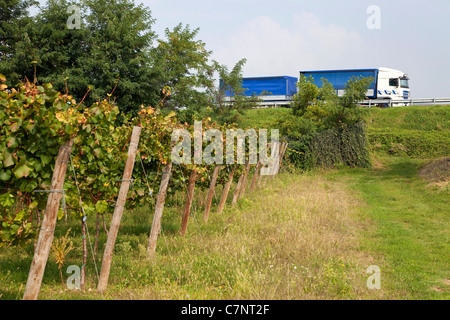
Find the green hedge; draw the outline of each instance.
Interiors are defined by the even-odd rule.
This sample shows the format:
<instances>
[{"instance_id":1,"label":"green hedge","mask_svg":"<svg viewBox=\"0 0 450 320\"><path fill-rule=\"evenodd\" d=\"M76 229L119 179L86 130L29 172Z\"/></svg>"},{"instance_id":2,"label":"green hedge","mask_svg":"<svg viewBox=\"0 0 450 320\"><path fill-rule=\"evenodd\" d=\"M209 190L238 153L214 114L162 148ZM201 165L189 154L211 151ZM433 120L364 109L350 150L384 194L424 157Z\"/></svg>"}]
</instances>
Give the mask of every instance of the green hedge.
<instances>
[{"instance_id":1,"label":"green hedge","mask_svg":"<svg viewBox=\"0 0 450 320\"><path fill-rule=\"evenodd\" d=\"M328 129L312 135L306 135L299 139L289 142L290 151L289 156L290 161L298 168L306 170L316 167L331 168L346 166L353 167L370 167L368 145L365 133L366 129L364 124L361 123L354 126L335 129Z\"/></svg>"}]
</instances>

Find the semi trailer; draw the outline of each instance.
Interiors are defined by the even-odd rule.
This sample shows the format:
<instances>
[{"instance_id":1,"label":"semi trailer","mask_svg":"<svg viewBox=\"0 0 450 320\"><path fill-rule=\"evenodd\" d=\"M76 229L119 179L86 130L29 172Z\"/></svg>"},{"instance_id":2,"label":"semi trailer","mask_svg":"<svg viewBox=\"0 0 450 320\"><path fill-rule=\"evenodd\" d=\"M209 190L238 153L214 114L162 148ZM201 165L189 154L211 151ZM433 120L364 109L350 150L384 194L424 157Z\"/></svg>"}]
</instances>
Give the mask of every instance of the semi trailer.
<instances>
[{"instance_id":1,"label":"semi trailer","mask_svg":"<svg viewBox=\"0 0 450 320\"><path fill-rule=\"evenodd\" d=\"M354 77L372 77L374 81L370 85L366 93L366 103L372 100L376 100L373 104L377 104L380 99L379 105L409 105L401 100L410 99L409 79L408 75L401 71L383 67L378 68L366 69L315 70L317 71L300 71L300 76L310 77L318 87L322 86L322 79L325 79L332 84L338 96L343 96L346 83ZM261 107L273 107L284 106L289 107L293 97L298 91L297 84L298 78L289 76L272 76L268 77L247 77L243 78L242 87L244 91L243 95L248 97L256 95L259 99L258 105ZM229 91L225 91L225 100L232 103L233 99L233 93ZM386 103L389 99L391 103Z\"/></svg>"},{"instance_id":2,"label":"semi trailer","mask_svg":"<svg viewBox=\"0 0 450 320\"><path fill-rule=\"evenodd\" d=\"M345 84L354 77L372 77L374 80L366 92L367 99L385 100L389 99L394 103L398 105L404 100L410 98L409 79L408 75L401 71L383 67L373 69L354 69L332 70L304 71L300 71L300 76L311 77L317 86L321 87L323 78L332 84L337 93L341 97L344 93Z\"/></svg>"},{"instance_id":3,"label":"semi trailer","mask_svg":"<svg viewBox=\"0 0 450 320\"><path fill-rule=\"evenodd\" d=\"M254 96L259 98L258 106L262 107L268 107L289 106L293 96L297 93L297 89L296 85L299 78L288 76L270 76L266 77L244 77L242 83L242 87L244 91L243 95L249 97ZM232 101L233 94L227 90L225 93L227 101Z\"/></svg>"}]
</instances>

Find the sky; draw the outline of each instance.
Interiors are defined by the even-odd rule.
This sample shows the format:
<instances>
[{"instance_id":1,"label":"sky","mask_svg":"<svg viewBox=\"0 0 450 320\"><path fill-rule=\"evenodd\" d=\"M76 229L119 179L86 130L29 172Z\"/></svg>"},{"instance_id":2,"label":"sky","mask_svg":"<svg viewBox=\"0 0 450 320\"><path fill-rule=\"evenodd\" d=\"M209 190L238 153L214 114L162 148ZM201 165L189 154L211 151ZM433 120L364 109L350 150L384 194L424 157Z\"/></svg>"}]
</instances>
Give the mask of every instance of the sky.
<instances>
[{"instance_id":1,"label":"sky","mask_svg":"<svg viewBox=\"0 0 450 320\"><path fill-rule=\"evenodd\" d=\"M180 23L187 24L193 29L199 28L197 39L206 43L206 49L212 51L212 58L231 68L242 58L248 59L243 69L244 77L259 76L275 76L284 75L298 77L300 70L308 70L370 68L387 67L403 71L410 76L411 98L450 98L450 0L389 0L270 0L135 0L136 4L142 4L150 9L155 20L153 28L160 38L164 38L164 29L171 29ZM368 11L370 6L376 6L379 11Z\"/></svg>"}]
</instances>

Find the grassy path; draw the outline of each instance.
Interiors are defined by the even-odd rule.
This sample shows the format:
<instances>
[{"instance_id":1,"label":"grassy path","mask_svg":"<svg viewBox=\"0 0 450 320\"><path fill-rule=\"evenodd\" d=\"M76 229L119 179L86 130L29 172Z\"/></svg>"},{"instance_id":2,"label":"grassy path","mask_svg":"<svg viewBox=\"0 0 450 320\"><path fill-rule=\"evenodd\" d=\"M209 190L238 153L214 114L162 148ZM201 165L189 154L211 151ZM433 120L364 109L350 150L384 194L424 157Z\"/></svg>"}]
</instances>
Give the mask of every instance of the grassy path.
<instances>
[{"instance_id":1,"label":"grassy path","mask_svg":"<svg viewBox=\"0 0 450 320\"><path fill-rule=\"evenodd\" d=\"M181 221L182 197L169 198L163 217L163 231L159 240L156 257L149 259L145 255L152 217L151 210L143 208L125 213L116 246L109 286L105 296L101 297L95 290L97 281L92 261L88 261L86 291L69 290L62 285L58 269L52 256L47 264L40 299L282 299L449 299L449 191L437 191L426 187L427 183L417 176L418 160L391 160L381 169L346 169L305 174L281 174L264 188L249 193L234 207L229 206L220 216L213 210L207 224L202 220L204 195L198 193L186 237L177 236ZM21 299L33 251L33 243L23 247L0 249L0 299ZM63 236L68 228L72 228L71 237L76 249L68 255L64 270L71 264L80 265L81 237L78 219L69 219L68 223L58 222L57 238ZM381 267L381 290L369 290L366 285L368 275L366 271L371 264ZM106 235L101 231L99 252L102 253ZM95 230L95 220L91 219L89 229ZM101 254L97 259L100 264Z\"/></svg>"},{"instance_id":2,"label":"grassy path","mask_svg":"<svg viewBox=\"0 0 450 320\"><path fill-rule=\"evenodd\" d=\"M434 189L427 187L427 182L418 177L417 173L420 162L407 159L391 159L384 168L368 170L345 170L332 174L329 178L341 180L343 177L361 196L367 205L362 210L363 215L375 225L365 234L364 248L381 254L385 259L379 262L382 272L382 287L388 292L387 297L410 299L450 299L450 216L449 209L450 199L448 191Z\"/></svg>"}]
</instances>

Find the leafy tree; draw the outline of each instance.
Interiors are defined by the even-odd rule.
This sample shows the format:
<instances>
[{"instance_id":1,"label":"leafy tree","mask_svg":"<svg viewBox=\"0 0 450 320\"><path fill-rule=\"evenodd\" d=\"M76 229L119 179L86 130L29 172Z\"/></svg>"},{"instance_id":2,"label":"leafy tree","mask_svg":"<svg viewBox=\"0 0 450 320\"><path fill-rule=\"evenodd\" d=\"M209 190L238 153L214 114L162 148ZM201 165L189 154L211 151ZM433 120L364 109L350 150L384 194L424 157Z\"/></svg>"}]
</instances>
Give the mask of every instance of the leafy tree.
<instances>
[{"instance_id":1,"label":"leafy tree","mask_svg":"<svg viewBox=\"0 0 450 320\"><path fill-rule=\"evenodd\" d=\"M179 112L181 119L191 123L196 114L201 113L204 108L210 104L210 100L205 89L212 85L211 66L207 63L212 52L205 49L205 43L196 39L199 29L191 30L189 25L184 26L180 23L173 30L165 29L165 40L158 40L158 46L152 51L153 61L152 67L154 76L154 81L159 88L169 87L171 91L170 95L164 102L162 107L169 110L179 109L185 111ZM160 97L163 98L163 92Z\"/></svg>"},{"instance_id":2,"label":"leafy tree","mask_svg":"<svg viewBox=\"0 0 450 320\"><path fill-rule=\"evenodd\" d=\"M112 92L120 109L124 111L138 110L138 106L142 104L149 104L152 90L148 80L150 76L150 62L149 49L155 37L155 33L151 29L153 21L150 10L142 5L136 6L133 1L127 0L100 1L84 0L85 8L91 12L86 16L87 30L87 52L79 60L79 69L80 75L85 83L85 89L88 84L94 85L88 101L95 101L103 98ZM81 93L77 92L79 97Z\"/></svg>"},{"instance_id":3,"label":"leafy tree","mask_svg":"<svg viewBox=\"0 0 450 320\"><path fill-rule=\"evenodd\" d=\"M226 65L220 65L217 61L213 61L214 69L218 72L220 81L219 86L213 87L209 91L214 101L213 115L219 122L226 123L235 123L239 115L244 113L246 109L256 106L258 98L254 96L250 97L244 95L246 89L242 87L242 71L243 67L246 62L246 59L241 59L234 66L230 72ZM232 96L232 101L229 100L230 96Z\"/></svg>"},{"instance_id":4,"label":"leafy tree","mask_svg":"<svg viewBox=\"0 0 450 320\"><path fill-rule=\"evenodd\" d=\"M338 98L337 103L330 103L330 115L327 120L327 126L332 127L353 126L362 121L365 110L359 106L359 102L366 98L366 93L370 85L374 81L373 77L353 77L345 84L344 95Z\"/></svg>"},{"instance_id":5,"label":"leafy tree","mask_svg":"<svg viewBox=\"0 0 450 320\"><path fill-rule=\"evenodd\" d=\"M158 99L152 92L153 88L149 82L151 61L149 51L155 36L151 28L153 21L150 10L142 5L137 6L130 0L97 1L89 0L74 1L68 0L49 0L36 17L27 19L28 24L16 23L17 28L13 29L14 33L21 35L21 40L7 40L11 43L15 42L18 50L11 50L9 64L2 71L11 82L21 80L25 77L33 78L35 72L40 83L51 82L57 90L64 91L68 89L80 102L88 90L91 90L84 100L85 104L89 105L110 95L114 97L122 111L138 110L140 104L149 104ZM66 11L71 4L80 7L81 28L70 29L67 24L72 13ZM24 1L16 5L18 9L26 8ZM17 18L22 16L16 13Z\"/></svg>"},{"instance_id":6,"label":"leafy tree","mask_svg":"<svg viewBox=\"0 0 450 320\"><path fill-rule=\"evenodd\" d=\"M295 151L288 156L297 168L308 169L316 166L331 167L343 165L366 167L370 165L363 121L364 108L359 107L358 103L365 98L366 91L374 78L361 78L353 77L345 86L344 96L339 97L333 87L326 79L322 79L323 86L319 89L311 77L307 78L301 75L298 85L298 92L294 97L292 105L293 113L278 123L281 132L290 142L290 148Z\"/></svg>"},{"instance_id":7,"label":"leafy tree","mask_svg":"<svg viewBox=\"0 0 450 320\"><path fill-rule=\"evenodd\" d=\"M302 75L298 83L298 92L293 98L292 107L293 115L313 120L318 128L325 129L335 127L341 127L347 125L353 125L362 120L363 116L363 109L359 108L359 101L364 100L368 88L373 81L373 77L362 78L358 77L354 77L347 82L345 86L344 95L339 98L332 84L322 77L322 85L320 88L315 84L311 76L307 78Z\"/></svg>"},{"instance_id":8,"label":"leafy tree","mask_svg":"<svg viewBox=\"0 0 450 320\"><path fill-rule=\"evenodd\" d=\"M31 0L0 0L0 69L2 73L9 76L6 83L9 86L17 84L24 74L31 77L33 75L32 71L31 60L24 59L30 52L30 41L28 33L29 29L28 27L32 20L28 15L28 9L37 3L37 1Z\"/></svg>"},{"instance_id":9,"label":"leafy tree","mask_svg":"<svg viewBox=\"0 0 450 320\"><path fill-rule=\"evenodd\" d=\"M79 59L88 54L87 39L88 34L83 16L80 15L80 29L69 29L67 24L69 15L67 12L68 7L72 5L81 5L74 1L60 0L49 0L37 15L30 31L34 48L31 58L36 62L36 74L40 83L52 83L57 90L67 90L74 93L77 96L85 93L87 89L88 83L84 80L81 72Z\"/></svg>"}]
</instances>

